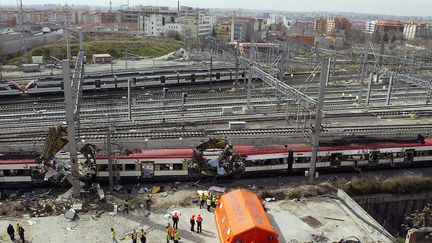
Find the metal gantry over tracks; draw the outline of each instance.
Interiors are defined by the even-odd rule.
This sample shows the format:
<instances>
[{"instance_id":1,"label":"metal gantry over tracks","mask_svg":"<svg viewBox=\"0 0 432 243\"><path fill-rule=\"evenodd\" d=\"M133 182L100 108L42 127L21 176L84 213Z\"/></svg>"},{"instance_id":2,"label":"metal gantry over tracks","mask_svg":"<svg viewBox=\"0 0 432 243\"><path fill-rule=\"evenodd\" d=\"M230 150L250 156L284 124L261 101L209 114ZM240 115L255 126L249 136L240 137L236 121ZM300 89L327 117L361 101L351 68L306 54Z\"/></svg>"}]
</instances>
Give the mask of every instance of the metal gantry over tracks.
<instances>
[{"instance_id":1,"label":"metal gantry over tracks","mask_svg":"<svg viewBox=\"0 0 432 243\"><path fill-rule=\"evenodd\" d=\"M77 151L77 137L78 139L76 125L78 125L78 132L79 130L79 116L80 100L82 92L82 84L84 72L84 54L82 30L79 29L80 50L77 57L74 73L71 80L70 69L70 60L68 59L62 61L63 69L63 73L64 91L66 107L66 117L68 136L70 157L72 177L71 183L72 185L74 197L80 197L80 192L79 169Z\"/></svg>"},{"instance_id":2,"label":"metal gantry over tracks","mask_svg":"<svg viewBox=\"0 0 432 243\"><path fill-rule=\"evenodd\" d=\"M213 46L216 41L216 47L221 47L220 52L226 56L228 60L234 60L249 68L249 75L247 87L248 88L247 103L247 109L250 110L251 88L251 83L254 76L261 79L265 83L274 88L280 94L286 97L293 102L293 104L287 103L287 109L292 105L309 111L309 114L313 114L315 109L315 123L312 127L312 137L308 138L308 133L304 132L300 133L306 136L306 139L312 143L312 159L311 157L309 180L312 185L314 183L315 169L321 129L322 125L322 113L324 98L324 90L325 86L328 82L329 66L330 63L328 58L323 58L321 64L322 73L320 85L320 90L317 101L307 95L283 82L284 64L286 57L283 49L280 56L278 55L274 63L281 62L278 69L261 63L260 60L255 60L255 50L256 46L254 43L250 43L249 54L249 58L245 55L237 56L241 54L237 49L234 56L226 49L226 45L217 41L216 39L212 38L212 50L214 50ZM303 129L306 129L308 122L305 117ZM297 115L296 125L298 125L299 120ZM301 110L298 108L297 113Z\"/></svg>"}]
</instances>

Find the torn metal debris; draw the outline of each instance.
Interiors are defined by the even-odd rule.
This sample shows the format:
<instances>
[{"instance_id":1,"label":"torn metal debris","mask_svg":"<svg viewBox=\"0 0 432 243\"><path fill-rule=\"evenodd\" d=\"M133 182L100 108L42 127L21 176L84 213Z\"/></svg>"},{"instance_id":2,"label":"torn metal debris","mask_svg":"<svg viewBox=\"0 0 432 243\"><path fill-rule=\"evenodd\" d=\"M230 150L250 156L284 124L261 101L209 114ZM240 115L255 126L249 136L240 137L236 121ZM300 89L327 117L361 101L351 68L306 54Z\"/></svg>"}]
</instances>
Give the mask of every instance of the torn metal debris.
<instances>
[{"instance_id":1,"label":"torn metal debris","mask_svg":"<svg viewBox=\"0 0 432 243\"><path fill-rule=\"evenodd\" d=\"M232 176L241 175L245 170L245 158L238 153L233 147L229 141L225 139L211 139L208 141L202 143L196 147L193 151L193 158L187 161L188 168L194 172L201 175L212 176L223 176L234 175ZM211 158L203 156L206 155Z\"/></svg>"}]
</instances>

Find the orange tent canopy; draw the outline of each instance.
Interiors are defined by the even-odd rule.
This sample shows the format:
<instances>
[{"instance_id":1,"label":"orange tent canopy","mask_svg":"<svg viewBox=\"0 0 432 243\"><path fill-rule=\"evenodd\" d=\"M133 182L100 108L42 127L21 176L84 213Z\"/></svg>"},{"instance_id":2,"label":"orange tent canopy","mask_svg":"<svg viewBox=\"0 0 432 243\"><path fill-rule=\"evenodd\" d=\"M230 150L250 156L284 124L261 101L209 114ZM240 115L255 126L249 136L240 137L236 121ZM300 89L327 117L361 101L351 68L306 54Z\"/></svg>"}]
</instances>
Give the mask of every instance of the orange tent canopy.
<instances>
[{"instance_id":1,"label":"orange tent canopy","mask_svg":"<svg viewBox=\"0 0 432 243\"><path fill-rule=\"evenodd\" d=\"M278 243L278 238L257 195L244 189L239 189L223 195L216 206L215 213L215 217L219 238L221 243L266 243Z\"/></svg>"}]
</instances>

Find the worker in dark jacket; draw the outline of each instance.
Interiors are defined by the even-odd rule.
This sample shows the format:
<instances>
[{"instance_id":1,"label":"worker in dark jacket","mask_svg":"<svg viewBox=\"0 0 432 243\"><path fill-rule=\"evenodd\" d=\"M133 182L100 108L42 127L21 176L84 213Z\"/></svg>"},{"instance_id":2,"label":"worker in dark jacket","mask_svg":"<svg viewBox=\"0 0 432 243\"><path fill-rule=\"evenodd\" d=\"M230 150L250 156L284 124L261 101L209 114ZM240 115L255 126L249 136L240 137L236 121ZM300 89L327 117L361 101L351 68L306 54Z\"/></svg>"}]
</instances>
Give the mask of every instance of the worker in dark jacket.
<instances>
[{"instance_id":1,"label":"worker in dark jacket","mask_svg":"<svg viewBox=\"0 0 432 243\"><path fill-rule=\"evenodd\" d=\"M18 234L20 238L22 241L22 243L25 243L24 230L22 226L20 226L18 232Z\"/></svg>"},{"instance_id":2,"label":"worker in dark jacket","mask_svg":"<svg viewBox=\"0 0 432 243\"><path fill-rule=\"evenodd\" d=\"M202 230L202 221L203 219L199 213L196 220L197 224L197 231L199 234Z\"/></svg>"},{"instance_id":3,"label":"worker in dark jacket","mask_svg":"<svg viewBox=\"0 0 432 243\"><path fill-rule=\"evenodd\" d=\"M150 211L152 202L150 195L148 195L146 199L146 210Z\"/></svg>"},{"instance_id":4,"label":"worker in dark jacket","mask_svg":"<svg viewBox=\"0 0 432 243\"><path fill-rule=\"evenodd\" d=\"M9 226L7 228L7 232L9 235L11 240L14 241L15 239L15 234L14 236L15 231L12 225L10 223Z\"/></svg>"},{"instance_id":5,"label":"worker in dark jacket","mask_svg":"<svg viewBox=\"0 0 432 243\"><path fill-rule=\"evenodd\" d=\"M129 204L127 199L126 198L124 205L124 212L128 214L129 214Z\"/></svg>"},{"instance_id":6,"label":"worker in dark jacket","mask_svg":"<svg viewBox=\"0 0 432 243\"><path fill-rule=\"evenodd\" d=\"M194 230L195 222L195 216L193 213L190 219L191 231L196 231Z\"/></svg>"}]
</instances>

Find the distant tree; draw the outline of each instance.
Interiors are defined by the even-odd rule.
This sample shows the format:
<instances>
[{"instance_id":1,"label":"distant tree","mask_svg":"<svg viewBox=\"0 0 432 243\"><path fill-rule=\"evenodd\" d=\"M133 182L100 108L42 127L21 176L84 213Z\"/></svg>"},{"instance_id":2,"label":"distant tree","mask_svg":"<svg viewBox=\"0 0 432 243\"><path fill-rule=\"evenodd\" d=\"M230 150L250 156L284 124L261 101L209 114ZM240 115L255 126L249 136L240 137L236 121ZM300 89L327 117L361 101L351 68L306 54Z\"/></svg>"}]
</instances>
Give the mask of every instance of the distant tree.
<instances>
[{"instance_id":1,"label":"distant tree","mask_svg":"<svg viewBox=\"0 0 432 243\"><path fill-rule=\"evenodd\" d=\"M365 43L366 38L366 34L363 32L359 30L353 30L350 37L352 41L356 43L361 44Z\"/></svg>"},{"instance_id":2,"label":"distant tree","mask_svg":"<svg viewBox=\"0 0 432 243\"><path fill-rule=\"evenodd\" d=\"M372 41L375 43L380 43L381 41L381 36L380 34L377 30L373 32L372 37Z\"/></svg>"},{"instance_id":3,"label":"distant tree","mask_svg":"<svg viewBox=\"0 0 432 243\"><path fill-rule=\"evenodd\" d=\"M382 41L385 43L388 43L389 42L389 38L387 32L383 35Z\"/></svg>"}]
</instances>

